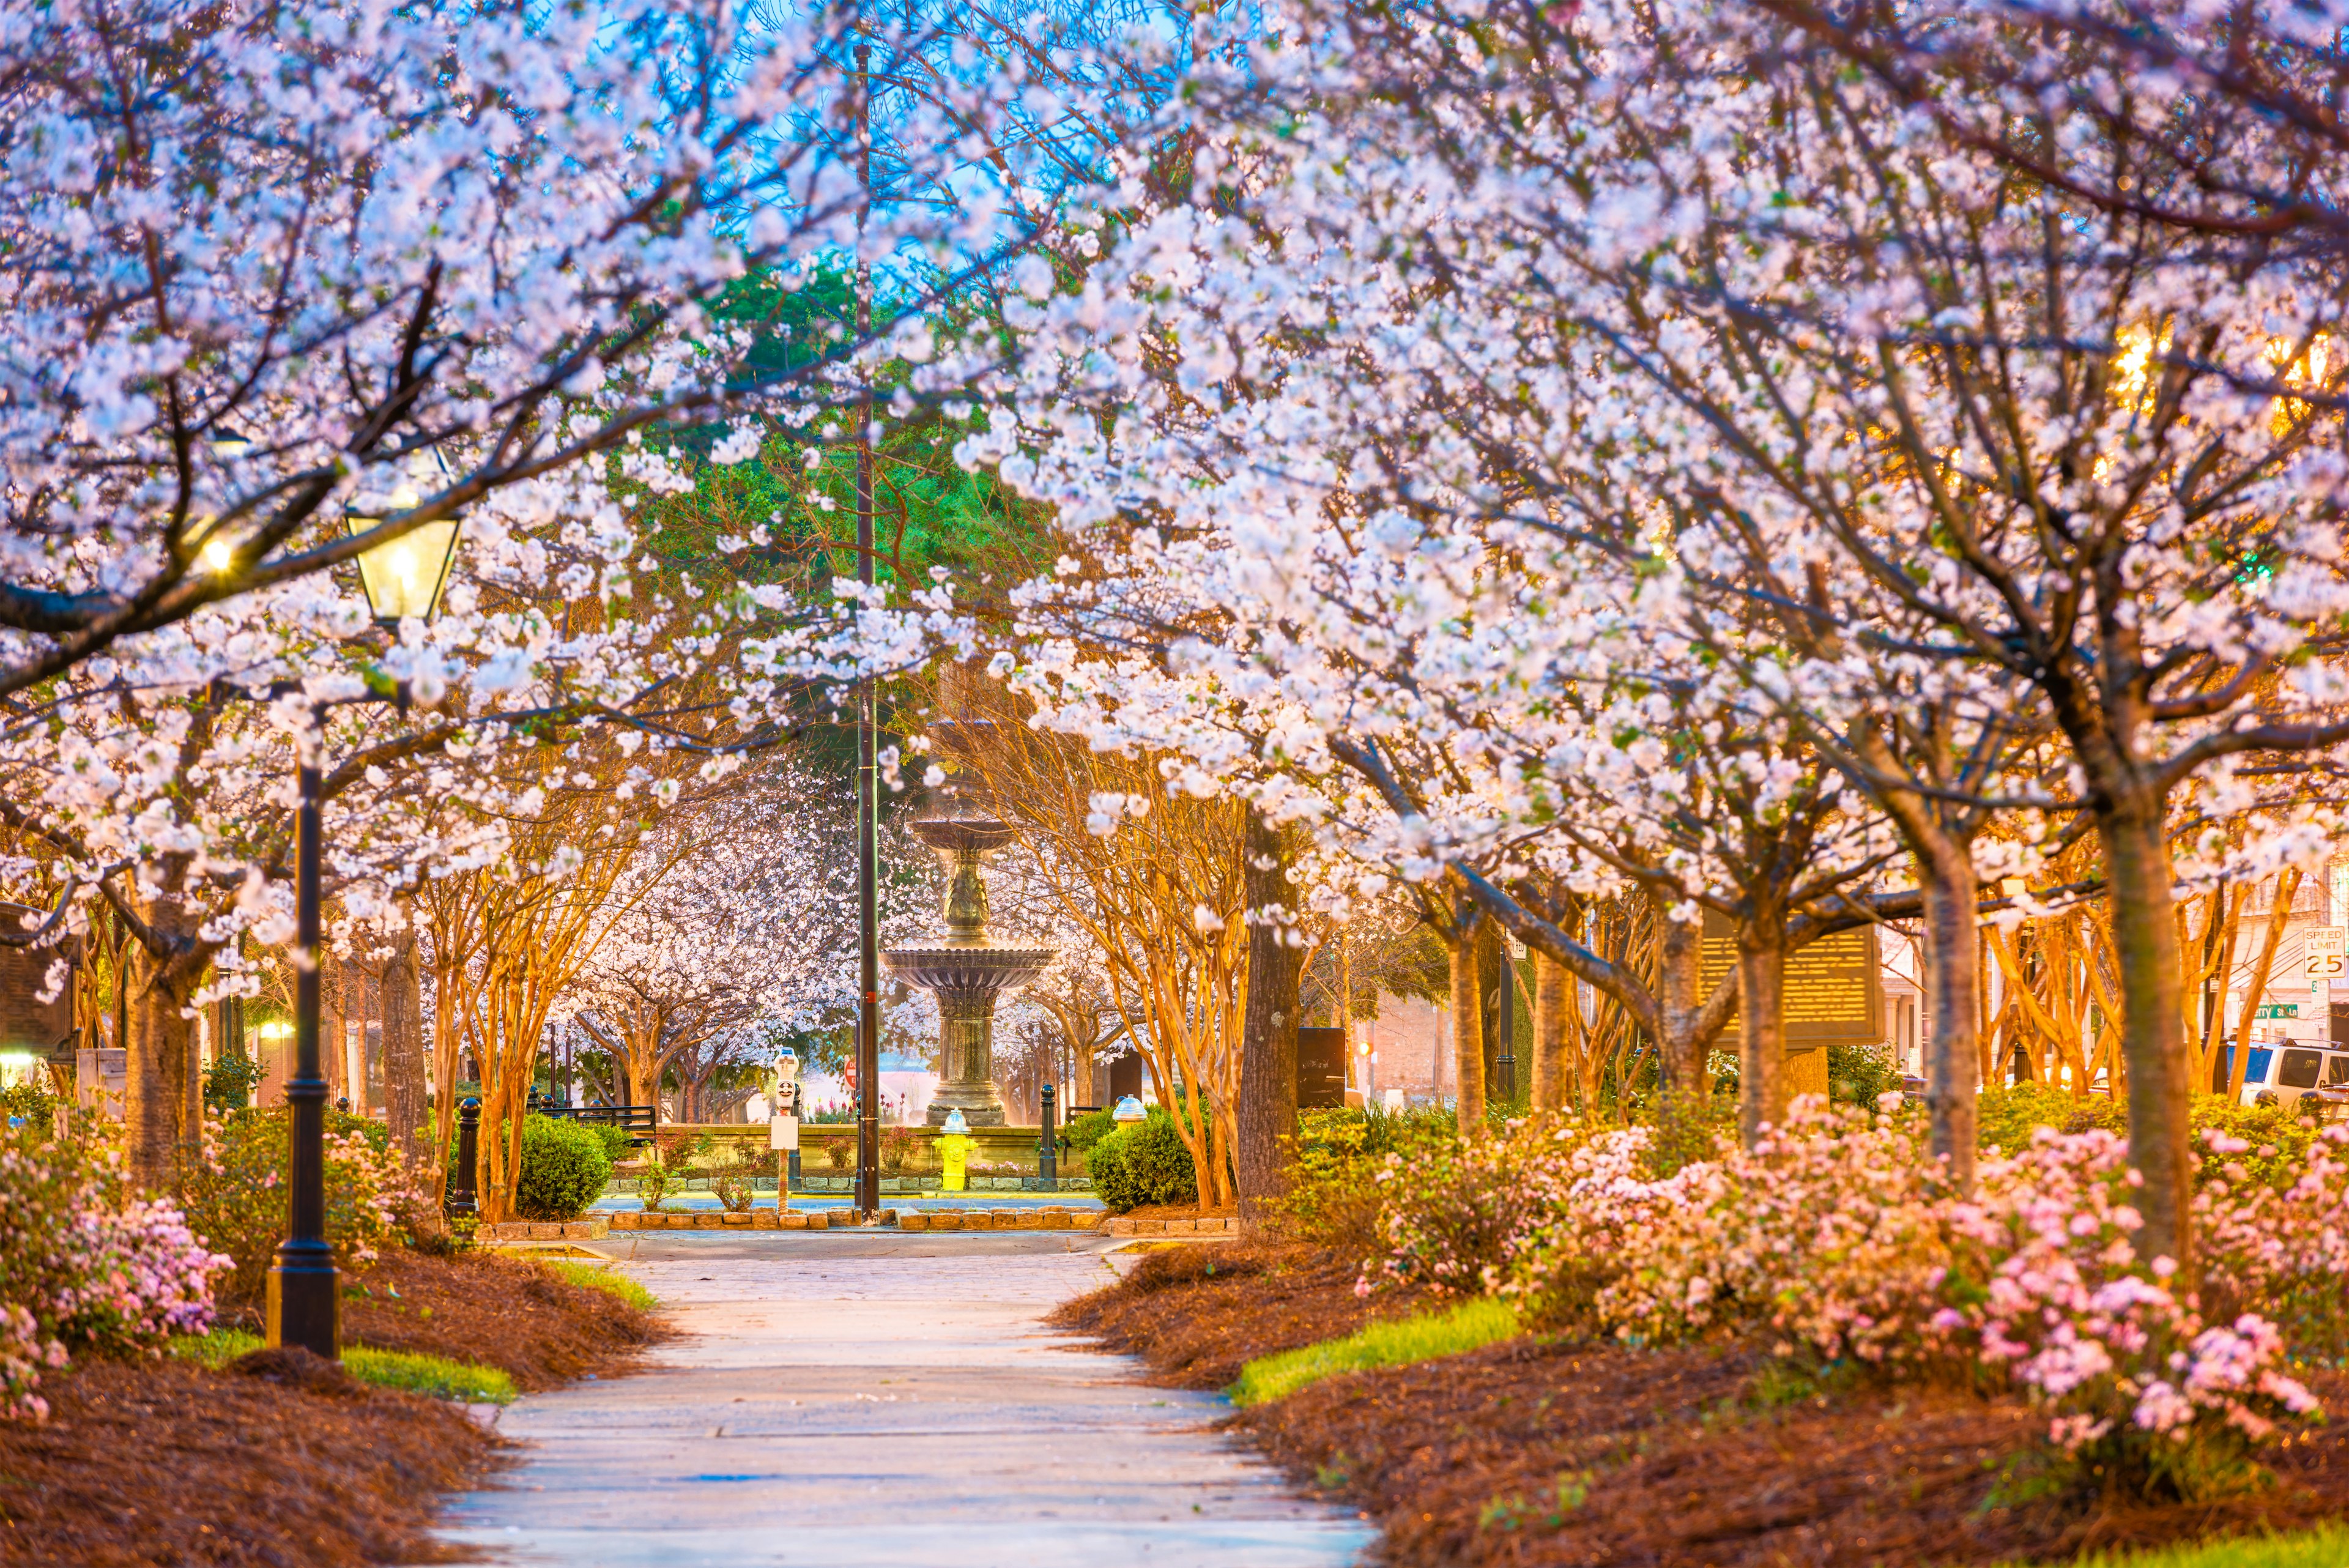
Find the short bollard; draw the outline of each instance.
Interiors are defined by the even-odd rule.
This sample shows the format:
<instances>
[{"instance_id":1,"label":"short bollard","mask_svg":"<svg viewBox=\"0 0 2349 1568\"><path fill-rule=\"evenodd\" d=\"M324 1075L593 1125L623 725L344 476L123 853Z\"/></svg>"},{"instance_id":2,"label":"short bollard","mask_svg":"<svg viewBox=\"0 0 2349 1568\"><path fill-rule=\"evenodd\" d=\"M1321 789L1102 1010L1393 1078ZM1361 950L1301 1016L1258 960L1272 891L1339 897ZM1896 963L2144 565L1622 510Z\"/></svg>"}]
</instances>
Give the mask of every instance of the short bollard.
<instances>
[{"instance_id":1,"label":"short bollard","mask_svg":"<svg viewBox=\"0 0 2349 1568\"><path fill-rule=\"evenodd\" d=\"M469 1096L460 1105L458 1147L454 1168L450 1174L444 1211L451 1221L478 1220L475 1174L478 1152L480 1100Z\"/></svg>"},{"instance_id":2,"label":"short bollard","mask_svg":"<svg viewBox=\"0 0 2349 1568\"><path fill-rule=\"evenodd\" d=\"M1042 1085L1040 1092L1041 1123L1038 1153L1038 1169L1040 1188L1049 1192L1057 1189L1057 1152L1058 1132L1056 1122L1055 1086L1048 1083Z\"/></svg>"}]
</instances>

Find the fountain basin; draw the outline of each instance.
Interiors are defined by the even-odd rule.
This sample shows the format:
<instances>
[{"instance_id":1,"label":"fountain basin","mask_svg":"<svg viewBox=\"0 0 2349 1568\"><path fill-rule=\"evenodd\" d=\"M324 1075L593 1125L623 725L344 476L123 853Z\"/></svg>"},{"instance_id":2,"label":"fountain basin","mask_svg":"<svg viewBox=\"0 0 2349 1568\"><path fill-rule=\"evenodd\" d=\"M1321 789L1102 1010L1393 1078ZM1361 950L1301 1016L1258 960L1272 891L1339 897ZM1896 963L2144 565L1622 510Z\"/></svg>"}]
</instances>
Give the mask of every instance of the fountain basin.
<instances>
[{"instance_id":1,"label":"fountain basin","mask_svg":"<svg viewBox=\"0 0 2349 1568\"><path fill-rule=\"evenodd\" d=\"M909 983L941 995L969 999L992 998L1005 989L1033 978L1050 964L1056 953L1051 948L944 945L889 950L881 955L892 973Z\"/></svg>"}]
</instances>

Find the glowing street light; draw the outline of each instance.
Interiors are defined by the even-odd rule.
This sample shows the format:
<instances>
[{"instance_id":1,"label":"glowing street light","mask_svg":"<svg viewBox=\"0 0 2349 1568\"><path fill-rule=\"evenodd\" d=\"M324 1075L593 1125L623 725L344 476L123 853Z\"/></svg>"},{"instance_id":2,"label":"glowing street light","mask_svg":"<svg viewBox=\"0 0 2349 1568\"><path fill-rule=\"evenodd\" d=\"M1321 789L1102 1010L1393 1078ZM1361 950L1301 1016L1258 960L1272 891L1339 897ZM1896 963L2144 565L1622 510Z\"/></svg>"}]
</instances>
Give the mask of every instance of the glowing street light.
<instances>
[{"instance_id":1,"label":"glowing street light","mask_svg":"<svg viewBox=\"0 0 2349 1568\"><path fill-rule=\"evenodd\" d=\"M460 524L454 517L420 524L400 536L363 551L357 560L363 588L378 622L391 627L410 617L428 621L436 613L452 561ZM359 537L380 524L385 517L354 508L346 514L349 536ZM422 500L412 486L403 483L388 498L388 514L412 511Z\"/></svg>"}]
</instances>

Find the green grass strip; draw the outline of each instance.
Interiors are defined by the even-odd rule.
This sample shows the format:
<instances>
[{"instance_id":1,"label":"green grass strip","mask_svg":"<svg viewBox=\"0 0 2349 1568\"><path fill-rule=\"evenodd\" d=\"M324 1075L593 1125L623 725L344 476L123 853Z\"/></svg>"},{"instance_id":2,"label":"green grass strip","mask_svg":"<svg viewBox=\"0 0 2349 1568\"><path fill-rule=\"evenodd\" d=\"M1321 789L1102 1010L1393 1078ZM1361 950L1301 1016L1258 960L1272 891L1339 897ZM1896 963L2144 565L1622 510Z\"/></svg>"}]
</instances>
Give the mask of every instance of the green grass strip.
<instances>
[{"instance_id":1,"label":"green grass strip","mask_svg":"<svg viewBox=\"0 0 2349 1568\"><path fill-rule=\"evenodd\" d=\"M2349 1561L2349 1527L2325 1526L2310 1532L2247 1537L2195 1545L2173 1546L2148 1552L2101 1553L2075 1560L2071 1568L2336 1568Z\"/></svg>"},{"instance_id":2,"label":"green grass strip","mask_svg":"<svg viewBox=\"0 0 2349 1568\"><path fill-rule=\"evenodd\" d=\"M169 1343L171 1355L216 1370L243 1355L264 1347L264 1340L260 1335L233 1329L216 1326L203 1335L175 1338Z\"/></svg>"},{"instance_id":3,"label":"green grass strip","mask_svg":"<svg viewBox=\"0 0 2349 1568\"><path fill-rule=\"evenodd\" d=\"M462 1363L430 1355L351 1345L344 1348L341 1360L352 1377L375 1386L471 1403L510 1404L518 1395L509 1376L498 1368ZM261 1335L217 1326L205 1335L175 1339L170 1347L174 1355L216 1369L264 1346Z\"/></svg>"},{"instance_id":4,"label":"green grass strip","mask_svg":"<svg viewBox=\"0 0 2349 1568\"><path fill-rule=\"evenodd\" d=\"M471 1403L510 1404L518 1395L511 1377L502 1369L454 1361L422 1354L377 1349L362 1345L347 1345L341 1358L352 1376L375 1386Z\"/></svg>"},{"instance_id":5,"label":"green grass strip","mask_svg":"<svg viewBox=\"0 0 2349 1568\"><path fill-rule=\"evenodd\" d=\"M1495 1298L1477 1298L1440 1313L1371 1324L1354 1334L1251 1360L1227 1392L1235 1405L1245 1407L1280 1398L1335 1374L1381 1366L1404 1365L1468 1351L1517 1334L1519 1327L1514 1307Z\"/></svg>"},{"instance_id":6,"label":"green grass strip","mask_svg":"<svg viewBox=\"0 0 2349 1568\"><path fill-rule=\"evenodd\" d=\"M640 1310L650 1312L657 1307L657 1299L641 1283L602 1264L574 1260L541 1259L541 1264L566 1281L581 1286L604 1292Z\"/></svg>"}]
</instances>

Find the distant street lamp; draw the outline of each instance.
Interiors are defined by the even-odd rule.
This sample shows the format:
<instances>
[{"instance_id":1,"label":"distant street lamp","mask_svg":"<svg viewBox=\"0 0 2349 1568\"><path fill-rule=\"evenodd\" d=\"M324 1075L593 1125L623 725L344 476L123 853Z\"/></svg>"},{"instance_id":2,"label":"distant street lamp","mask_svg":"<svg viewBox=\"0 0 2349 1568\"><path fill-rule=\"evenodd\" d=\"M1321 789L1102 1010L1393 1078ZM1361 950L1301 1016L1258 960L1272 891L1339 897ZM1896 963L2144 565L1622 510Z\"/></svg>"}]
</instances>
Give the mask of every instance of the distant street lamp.
<instances>
[{"instance_id":1,"label":"distant street lamp","mask_svg":"<svg viewBox=\"0 0 2349 1568\"><path fill-rule=\"evenodd\" d=\"M316 757L302 760L297 770L295 1062L285 1091L292 1117L287 1240L278 1248L267 1279L265 1340L269 1345L297 1345L325 1358L338 1357L340 1291L337 1269L325 1234L324 1115L329 1090L323 1076L320 1036L321 768ZM399 538L373 547L358 556L359 574L378 624L396 626L407 616L429 620L437 609L460 532L456 521L422 524ZM353 535L362 535L382 519L356 512L346 520ZM397 510L410 510L418 501L411 491L391 497ZM419 552L421 539L438 557ZM405 687L391 701L406 704Z\"/></svg>"}]
</instances>

